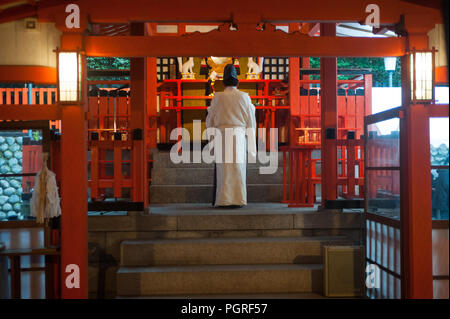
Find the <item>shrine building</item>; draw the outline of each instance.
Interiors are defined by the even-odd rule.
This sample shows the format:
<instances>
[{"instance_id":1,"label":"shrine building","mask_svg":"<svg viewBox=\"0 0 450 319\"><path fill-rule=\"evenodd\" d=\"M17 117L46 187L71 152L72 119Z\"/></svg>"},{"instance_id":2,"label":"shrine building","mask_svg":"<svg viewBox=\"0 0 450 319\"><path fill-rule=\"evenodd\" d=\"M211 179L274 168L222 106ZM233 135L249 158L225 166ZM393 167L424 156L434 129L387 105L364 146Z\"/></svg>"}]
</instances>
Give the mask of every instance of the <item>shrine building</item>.
<instances>
[{"instance_id":1,"label":"shrine building","mask_svg":"<svg viewBox=\"0 0 450 319\"><path fill-rule=\"evenodd\" d=\"M37 1L0 0L0 298L31 299L212 297L237 298L290 298L449 299L448 171L449 167L448 49L448 1L374 0L372 4L355 0L228 1L221 3L200 1L110 0ZM215 94L224 90L223 75L226 64L233 64L239 76L238 89L247 92L256 110L257 162L247 164L247 206L237 209L216 209L210 204L214 193L214 164L205 160L209 141L206 126L207 113ZM51 218L33 213L50 204L61 207L61 215ZM52 181L57 187L53 199L36 200L37 189L45 193ZM44 177L51 180L42 188Z\"/></svg>"}]
</instances>

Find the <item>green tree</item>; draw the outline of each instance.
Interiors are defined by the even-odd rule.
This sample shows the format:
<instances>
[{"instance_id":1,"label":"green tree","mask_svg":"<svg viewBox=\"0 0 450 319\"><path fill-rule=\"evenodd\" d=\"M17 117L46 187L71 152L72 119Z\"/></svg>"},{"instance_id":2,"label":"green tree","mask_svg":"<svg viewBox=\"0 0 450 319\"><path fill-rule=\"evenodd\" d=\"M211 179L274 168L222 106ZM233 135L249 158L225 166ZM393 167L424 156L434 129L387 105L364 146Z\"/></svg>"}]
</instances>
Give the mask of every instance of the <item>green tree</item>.
<instances>
[{"instance_id":1,"label":"green tree","mask_svg":"<svg viewBox=\"0 0 450 319\"><path fill-rule=\"evenodd\" d=\"M87 65L88 69L104 70L121 69L129 69L130 67L130 62L128 58L112 57L87 57Z\"/></svg>"},{"instance_id":2,"label":"green tree","mask_svg":"<svg viewBox=\"0 0 450 319\"><path fill-rule=\"evenodd\" d=\"M351 69L370 69L373 76L373 87L385 87L389 86L389 77L388 73L384 68L384 58L338 58L337 61L338 68ZM401 86L401 75L400 71L401 65L400 61L398 58L395 71L393 74L393 86ZM320 68L320 58L311 58L310 61L311 68Z\"/></svg>"}]
</instances>

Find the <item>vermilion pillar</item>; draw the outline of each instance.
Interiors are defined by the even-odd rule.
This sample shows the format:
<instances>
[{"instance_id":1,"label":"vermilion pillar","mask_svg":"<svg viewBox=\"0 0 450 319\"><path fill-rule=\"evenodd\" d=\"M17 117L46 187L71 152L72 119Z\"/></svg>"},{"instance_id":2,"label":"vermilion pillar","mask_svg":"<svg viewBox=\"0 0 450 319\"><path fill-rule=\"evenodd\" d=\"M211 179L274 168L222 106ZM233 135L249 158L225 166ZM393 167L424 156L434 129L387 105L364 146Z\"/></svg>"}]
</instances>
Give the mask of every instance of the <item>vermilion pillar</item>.
<instances>
[{"instance_id":1,"label":"vermilion pillar","mask_svg":"<svg viewBox=\"0 0 450 319\"><path fill-rule=\"evenodd\" d=\"M404 298L433 298L432 246L431 181L430 150L429 119L427 110L425 105L409 105L405 110L405 117L402 121L401 150L401 161L402 209L401 219L402 229L402 260L403 286L402 292Z\"/></svg>"},{"instance_id":2,"label":"vermilion pillar","mask_svg":"<svg viewBox=\"0 0 450 319\"><path fill-rule=\"evenodd\" d=\"M402 284L402 290L403 298L433 298L432 239L431 174L430 151L429 118L426 105L416 104L411 104L410 100L411 90L410 65L408 56L403 56L402 61L402 107L404 111L404 115L401 121L401 173L400 182L402 187L401 192L402 270L403 277ZM427 49L428 45L427 29L431 27L425 28L406 17L405 22L408 29L408 48Z\"/></svg>"},{"instance_id":3,"label":"vermilion pillar","mask_svg":"<svg viewBox=\"0 0 450 319\"><path fill-rule=\"evenodd\" d=\"M147 179L145 137L147 136L146 122L147 120L146 87L147 89L146 76L147 71L146 66L146 58L130 58L130 85L131 89L130 106L131 113L130 120L130 125L133 132L132 136L133 140L132 159L132 171L133 191L132 198L133 202L143 202L146 207L148 197L146 193L146 183ZM130 30L131 35L145 35L145 23L131 23Z\"/></svg>"},{"instance_id":4,"label":"vermilion pillar","mask_svg":"<svg viewBox=\"0 0 450 319\"><path fill-rule=\"evenodd\" d=\"M333 200L337 199L337 150L335 142L338 135L337 132L337 59L334 57L320 58L321 78L321 145L321 163L322 161L321 172L322 204L327 200ZM320 31L321 36L336 36L336 24L331 23L327 24L321 24Z\"/></svg>"},{"instance_id":5,"label":"vermilion pillar","mask_svg":"<svg viewBox=\"0 0 450 319\"><path fill-rule=\"evenodd\" d=\"M157 66L156 57L150 57L146 59L146 64L147 72L146 76L147 86L147 114L149 119L149 123L148 127L150 130L148 133L148 146L151 148L155 148L157 143Z\"/></svg>"},{"instance_id":6,"label":"vermilion pillar","mask_svg":"<svg viewBox=\"0 0 450 319\"><path fill-rule=\"evenodd\" d=\"M60 164L61 172L61 206L62 210L61 221L61 298L88 298L88 238L87 179L87 129L85 117L85 109L87 108L86 79L84 75L84 96L82 105L61 105L62 126ZM65 50L71 50L82 49L82 36L78 34L67 35L63 34L61 41L61 47ZM86 71L85 59L83 57L83 70Z\"/></svg>"},{"instance_id":7,"label":"vermilion pillar","mask_svg":"<svg viewBox=\"0 0 450 319\"><path fill-rule=\"evenodd\" d=\"M297 144L296 137L295 127L299 124L300 108L300 64L299 57L290 57L289 60L289 82L290 116L290 135L289 142L291 146ZM298 31L299 27L299 23L293 23L289 25L289 31L291 32Z\"/></svg>"}]
</instances>

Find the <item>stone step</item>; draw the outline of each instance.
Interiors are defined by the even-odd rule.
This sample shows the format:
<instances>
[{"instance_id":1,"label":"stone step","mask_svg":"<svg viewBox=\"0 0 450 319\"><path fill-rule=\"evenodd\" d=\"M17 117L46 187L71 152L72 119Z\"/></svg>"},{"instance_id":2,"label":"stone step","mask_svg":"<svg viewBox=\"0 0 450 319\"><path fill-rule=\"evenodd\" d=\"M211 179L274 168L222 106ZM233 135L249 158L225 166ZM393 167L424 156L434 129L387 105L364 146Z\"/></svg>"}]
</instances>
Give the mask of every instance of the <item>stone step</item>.
<instances>
[{"instance_id":1,"label":"stone step","mask_svg":"<svg viewBox=\"0 0 450 319\"><path fill-rule=\"evenodd\" d=\"M202 158L200 163L194 163L192 152L188 163L174 163L170 156L170 152L153 150L151 152L153 161L154 159L153 166L154 168L165 167L176 168L174 167L183 168L209 168L213 167L213 164L204 163ZM265 163L261 162L260 158L257 158L257 163L248 163L248 168L257 168L267 166L269 166L270 163L268 158ZM283 153L278 151L278 156L276 156L276 163L272 163L281 169L282 169L283 163Z\"/></svg>"},{"instance_id":2,"label":"stone step","mask_svg":"<svg viewBox=\"0 0 450 319\"><path fill-rule=\"evenodd\" d=\"M213 185L150 185L150 203L154 204L171 203L207 203L212 201L213 191ZM283 194L282 184L247 184L247 202L281 202Z\"/></svg>"},{"instance_id":3,"label":"stone step","mask_svg":"<svg viewBox=\"0 0 450 319\"><path fill-rule=\"evenodd\" d=\"M121 266L156 266L179 265L210 265L265 264L317 264L322 262L322 245L351 244L342 237L337 236L333 237L304 237L256 238L232 238L198 239L166 239L144 240L126 240L121 243Z\"/></svg>"},{"instance_id":4,"label":"stone step","mask_svg":"<svg viewBox=\"0 0 450 319\"><path fill-rule=\"evenodd\" d=\"M314 230L319 231L323 230L334 231L350 229L360 231L362 219L361 210L351 210L347 212L329 211L318 211L317 207L305 208L290 207L286 204L274 203L250 203L241 209L224 209L214 208L206 203L192 204L154 204L150 205L148 214L134 213L121 216L89 216L89 231L94 232L110 232L112 236L114 232L132 234L139 233L143 235L150 232L200 232L204 235L209 231L211 236L218 236L224 233L230 234L239 231L248 231L252 233L251 237L258 236L259 232L276 231L293 231ZM134 240L139 237L127 237Z\"/></svg>"},{"instance_id":5,"label":"stone step","mask_svg":"<svg viewBox=\"0 0 450 319\"><path fill-rule=\"evenodd\" d=\"M214 177L214 168L174 168L160 167L152 169L152 185L194 185L198 184L203 185L212 185ZM276 173L272 174L260 174L259 169L255 168L247 168L247 184L283 184L283 173L282 169L278 169Z\"/></svg>"},{"instance_id":6,"label":"stone step","mask_svg":"<svg viewBox=\"0 0 450 319\"><path fill-rule=\"evenodd\" d=\"M316 264L300 265L286 264L278 265L225 265L179 266L149 267L120 267L117 273L117 296L149 296L156 295L163 296L167 295L232 294L282 293L321 293L323 289L322 265Z\"/></svg>"}]
</instances>

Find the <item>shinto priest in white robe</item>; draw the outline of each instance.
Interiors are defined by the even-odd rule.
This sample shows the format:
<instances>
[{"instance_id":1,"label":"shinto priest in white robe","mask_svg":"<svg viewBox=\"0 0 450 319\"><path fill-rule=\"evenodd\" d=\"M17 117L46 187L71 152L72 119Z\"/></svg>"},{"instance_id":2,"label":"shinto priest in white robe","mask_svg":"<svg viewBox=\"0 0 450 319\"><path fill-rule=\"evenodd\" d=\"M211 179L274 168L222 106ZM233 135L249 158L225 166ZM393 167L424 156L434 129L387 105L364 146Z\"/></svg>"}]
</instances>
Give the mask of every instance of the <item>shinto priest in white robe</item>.
<instances>
[{"instance_id":1,"label":"shinto priest in white robe","mask_svg":"<svg viewBox=\"0 0 450 319\"><path fill-rule=\"evenodd\" d=\"M249 148L249 156L253 157L253 161L256 160L256 145L255 134L256 128L255 109L248 94L237 89L236 86L227 86L223 92L216 92L209 108L206 123L207 128L215 128L219 130L221 134L222 155L216 152L216 146L214 146L214 153L216 161L216 190L214 206L243 206L247 204L246 176L247 154L247 143ZM227 138L231 143L225 144L227 127L234 135L234 138ZM213 143L219 143L218 138ZM253 133L246 135L246 131Z\"/></svg>"}]
</instances>

